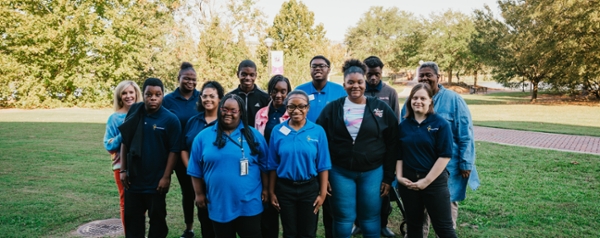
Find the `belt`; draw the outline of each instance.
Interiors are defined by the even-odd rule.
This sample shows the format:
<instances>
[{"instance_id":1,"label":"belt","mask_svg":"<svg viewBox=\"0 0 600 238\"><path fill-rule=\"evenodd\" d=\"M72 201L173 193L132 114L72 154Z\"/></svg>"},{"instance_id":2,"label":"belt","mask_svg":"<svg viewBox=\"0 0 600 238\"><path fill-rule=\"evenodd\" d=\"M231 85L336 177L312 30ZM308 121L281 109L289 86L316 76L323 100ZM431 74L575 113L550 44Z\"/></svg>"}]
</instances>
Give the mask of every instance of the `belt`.
<instances>
[{"instance_id":1,"label":"belt","mask_svg":"<svg viewBox=\"0 0 600 238\"><path fill-rule=\"evenodd\" d=\"M315 177L311 177L310 179L306 180L296 181L283 178L278 178L278 182L279 181L289 184L298 186L301 185L307 184L315 180Z\"/></svg>"}]
</instances>

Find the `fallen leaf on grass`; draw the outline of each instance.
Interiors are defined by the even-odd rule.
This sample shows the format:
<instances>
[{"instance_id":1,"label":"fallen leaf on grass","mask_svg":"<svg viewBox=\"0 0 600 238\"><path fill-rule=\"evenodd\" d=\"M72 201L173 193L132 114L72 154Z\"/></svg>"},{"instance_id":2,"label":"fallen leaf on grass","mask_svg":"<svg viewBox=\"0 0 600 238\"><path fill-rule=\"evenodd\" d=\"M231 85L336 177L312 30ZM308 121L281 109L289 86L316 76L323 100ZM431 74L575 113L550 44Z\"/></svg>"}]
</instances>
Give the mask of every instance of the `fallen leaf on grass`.
<instances>
[{"instance_id":1,"label":"fallen leaf on grass","mask_svg":"<svg viewBox=\"0 0 600 238\"><path fill-rule=\"evenodd\" d=\"M580 164L576 161L570 161L572 162L570 163L575 165Z\"/></svg>"}]
</instances>

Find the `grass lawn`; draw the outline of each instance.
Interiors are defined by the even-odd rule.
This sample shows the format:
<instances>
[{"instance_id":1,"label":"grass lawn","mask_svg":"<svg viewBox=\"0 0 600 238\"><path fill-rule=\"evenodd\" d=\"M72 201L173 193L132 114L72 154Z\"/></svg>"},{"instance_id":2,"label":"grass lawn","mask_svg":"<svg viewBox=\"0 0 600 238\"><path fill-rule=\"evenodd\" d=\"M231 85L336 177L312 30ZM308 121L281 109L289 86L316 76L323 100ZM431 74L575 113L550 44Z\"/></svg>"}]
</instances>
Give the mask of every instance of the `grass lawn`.
<instances>
[{"instance_id":1,"label":"grass lawn","mask_svg":"<svg viewBox=\"0 0 600 238\"><path fill-rule=\"evenodd\" d=\"M29 111L13 110L0 111L0 168L0 185L3 189L0 198L0 233L2 237L66 237L80 225L95 220L119 217L117 192L110 169L110 160L101 143L105 127L104 123L111 110L58 109ZM507 146L488 143L477 142L477 163L482 183L480 190L468 192L468 199L461 203L458 233L459 237L600 237L600 205L599 200L600 156ZM174 175L171 190L167 197L168 211L169 237L178 237L183 229L183 217L180 205L180 191ZM397 233L400 217L397 209L393 211L389 226ZM319 237L324 236L321 225L318 231ZM195 227L199 232L199 224L196 220ZM21 120L29 122L6 122Z\"/></svg>"}]
</instances>

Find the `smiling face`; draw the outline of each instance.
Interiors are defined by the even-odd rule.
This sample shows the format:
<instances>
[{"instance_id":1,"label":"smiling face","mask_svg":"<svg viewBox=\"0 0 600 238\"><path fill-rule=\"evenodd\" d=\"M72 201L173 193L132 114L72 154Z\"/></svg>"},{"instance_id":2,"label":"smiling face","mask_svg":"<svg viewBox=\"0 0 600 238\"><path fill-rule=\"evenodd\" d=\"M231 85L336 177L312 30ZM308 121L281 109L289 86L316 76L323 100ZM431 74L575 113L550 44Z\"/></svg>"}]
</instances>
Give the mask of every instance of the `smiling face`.
<instances>
[{"instance_id":1,"label":"smiling face","mask_svg":"<svg viewBox=\"0 0 600 238\"><path fill-rule=\"evenodd\" d=\"M192 70L189 70L182 72L180 76L179 77L179 88L181 91L188 92L192 91L196 88L197 82L197 78L196 74L197 73Z\"/></svg>"},{"instance_id":2,"label":"smiling face","mask_svg":"<svg viewBox=\"0 0 600 238\"><path fill-rule=\"evenodd\" d=\"M419 83L424 83L429 84L429 85L434 92L435 93L439 90L438 85L439 76L432 68L428 67L423 67L419 69L418 78Z\"/></svg>"},{"instance_id":3,"label":"smiling face","mask_svg":"<svg viewBox=\"0 0 600 238\"><path fill-rule=\"evenodd\" d=\"M343 85L348 95L349 99L354 100L361 99L364 95L364 93L366 85L365 80L363 75L359 73L350 73L345 77Z\"/></svg>"},{"instance_id":4,"label":"smiling face","mask_svg":"<svg viewBox=\"0 0 600 238\"><path fill-rule=\"evenodd\" d=\"M252 91L254 88L255 80L257 76L257 74L256 69L252 67L243 67L238 73L238 77L240 81L240 89L246 93Z\"/></svg>"},{"instance_id":5,"label":"smiling face","mask_svg":"<svg viewBox=\"0 0 600 238\"><path fill-rule=\"evenodd\" d=\"M287 112L290 117L290 120L295 123L300 123L304 121L309 110L309 104L307 100L307 98L302 95L298 94L294 94L288 99L286 107L287 108Z\"/></svg>"},{"instance_id":6,"label":"smiling face","mask_svg":"<svg viewBox=\"0 0 600 238\"><path fill-rule=\"evenodd\" d=\"M288 92L288 87L287 83L283 81L278 81L275 85L272 91L271 93L270 91L271 98L273 102L273 107L278 108L283 105L285 97L287 96Z\"/></svg>"},{"instance_id":7,"label":"smiling face","mask_svg":"<svg viewBox=\"0 0 600 238\"><path fill-rule=\"evenodd\" d=\"M240 114L241 114L239 106L236 100L231 98L228 98L224 103L221 108L221 115L222 121L221 123L223 124L224 128L230 129L234 129L235 128L239 125L240 121Z\"/></svg>"},{"instance_id":8,"label":"smiling face","mask_svg":"<svg viewBox=\"0 0 600 238\"><path fill-rule=\"evenodd\" d=\"M136 103L137 99L137 94L135 89L133 85L128 85L121 93L120 98L122 103L122 107L126 107L128 108L135 103Z\"/></svg>"},{"instance_id":9,"label":"smiling face","mask_svg":"<svg viewBox=\"0 0 600 238\"><path fill-rule=\"evenodd\" d=\"M219 100L217 89L208 87L202 91L201 100L202 105L206 111L213 111L217 109L220 102L220 98Z\"/></svg>"},{"instance_id":10,"label":"smiling face","mask_svg":"<svg viewBox=\"0 0 600 238\"><path fill-rule=\"evenodd\" d=\"M160 107L162 103L163 98L163 94L162 90L160 86L147 86L144 92L144 97L145 109L150 113L157 112Z\"/></svg>"},{"instance_id":11,"label":"smiling face","mask_svg":"<svg viewBox=\"0 0 600 238\"><path fill-rule=\"evenodd\" d=\"M421 89L417 91L416 91L411 98L411 100L410 105L414 112L416 116L421 116L426 115L428 111L429 111L432 104L432 98L430 97L425 89Z\"/></svg>"},{"instance_id":12,"label":"smiling face","mask_svg":"<svg viewBox=\"0 0 600 238\"><path fill-rule=\"evenodd\" d=\"M330 69L328 64L327 64L325 60L316 58L318 59L316 59L312 60L310 64L311 70L311 76L314 82L315 81L320 81L327 80Z\"/></svg>"}]
</instances>

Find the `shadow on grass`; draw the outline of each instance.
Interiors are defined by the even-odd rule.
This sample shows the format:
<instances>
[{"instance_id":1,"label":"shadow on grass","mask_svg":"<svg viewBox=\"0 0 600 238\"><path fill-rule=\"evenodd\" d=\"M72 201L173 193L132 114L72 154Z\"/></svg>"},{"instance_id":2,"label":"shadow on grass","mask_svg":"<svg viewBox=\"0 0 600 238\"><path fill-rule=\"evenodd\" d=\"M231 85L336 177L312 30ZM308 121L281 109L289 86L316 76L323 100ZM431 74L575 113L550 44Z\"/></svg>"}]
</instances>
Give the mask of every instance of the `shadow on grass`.
<instances>
[{"instance_id":1,"label":"shadow on grass","mask_svg":"<svg viewBox=\"0 0 600 238\"><path fill-rule=\"evenodd\" d=\"M473 121L474 125L479 126L508 129L528 131L544 132L548 133L563 134L571 135L590 136L600 137L600 127L579 126L573 125L569 125L553 123L538 122L516 121Z\"/></svg>"}]
</instances>

